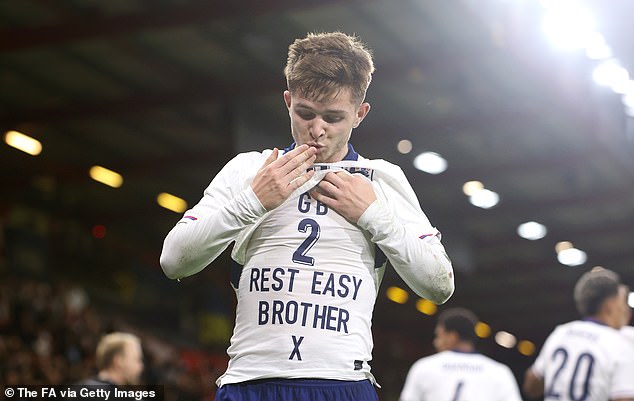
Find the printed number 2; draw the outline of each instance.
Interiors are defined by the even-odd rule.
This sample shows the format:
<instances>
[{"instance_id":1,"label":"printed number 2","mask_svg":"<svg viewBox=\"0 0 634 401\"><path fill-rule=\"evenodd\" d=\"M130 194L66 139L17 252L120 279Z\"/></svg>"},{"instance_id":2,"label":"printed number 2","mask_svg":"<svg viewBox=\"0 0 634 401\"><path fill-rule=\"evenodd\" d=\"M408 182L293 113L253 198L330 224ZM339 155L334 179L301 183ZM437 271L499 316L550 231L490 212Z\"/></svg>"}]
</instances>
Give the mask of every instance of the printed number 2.
<instances>
[{"instance_id":1,"label":"printed number 2","mask_svg":"<svg viewBox=\"0 0 634 401\"><path fill-rule=\"evenodd\" d=\"M582 401L586 400L589 394L589 386L595 360L592 354L584 352L577 358L570 382L568 392L569 399L576 401ZM563 348L557 348L553 354L552 359L555 360L559 358L562 359L557 370L556 370L549 387L546 391L545 398L551 398L560 399L561 395L555 391L555 386L568 360L568 352ZM575 394L575 389L577 382L581 378L581 394ZM581 371L584 361L586 366L585 374Z\"/></svg>"},{"instance_id":2,"label":"printed number 2","mask_svg":"<svg viewBox=\"0 0 634 401\"><path fill-rule=\"evenodd\" d=\"M460 395L464 383L465 382L462 381L458 382L455 390L454 395L452 398L452 401L459 401Z\"/></svg>"},{"instance_id":3,"label":"printed number 2","mask_svg":"<svg viewBox=\"0 0 634 401\"><path fill-rule=\"evenodd\" d=\"M309 235L294 252L292 257L292 261L300 264L314 266L314 258L306 255L309 250L315 245L320 236L320 227L314 219L307 218L300 221L298 225L298 231L305 233L309 231Z\"/></svg>"}]
</instances>

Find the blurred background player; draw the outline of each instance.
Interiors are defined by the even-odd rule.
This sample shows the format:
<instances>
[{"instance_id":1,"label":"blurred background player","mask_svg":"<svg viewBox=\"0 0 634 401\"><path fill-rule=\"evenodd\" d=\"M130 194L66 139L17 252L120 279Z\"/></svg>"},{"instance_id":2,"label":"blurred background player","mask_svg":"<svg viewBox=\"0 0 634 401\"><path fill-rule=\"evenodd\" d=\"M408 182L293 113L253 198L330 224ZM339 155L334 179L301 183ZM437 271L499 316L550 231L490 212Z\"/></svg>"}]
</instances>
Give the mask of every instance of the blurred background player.
<instances>
[{"instance_id":1,"label":"blurred background player","mask_svg":"<svg viewBox=\"0 0 634 401\"><path fill-rule=\"evenodd\" d=\"M575 286L574 297L577 309L583 319L570 322L560 325L550 334L534 364L526 372L523 388L527 396L536 398L543 395L544 400L575 401L579 400L592 401L634 401L634 350L619 331L628 322L630 314L627 302L628 288L622 284L617 274L607 269L594 269L581 276Z\"/></svg>"},{"instance_id":2,"label":"blurred background player","mask_svg":"<svg viewBox=\"0 0 634 401\"><path fill-rule=\"evenodd\" d=\"M621 331L626 338L631 342L632 346L634 346L634 327L632 326L623 326L621 330Z\"/></svg>"},{"instance_id":3,"label":"blurred background player","mask_svg":"<svg viewBox=\"0 0 634 401\"><path fill-rule=\"evenodd\" d=\"M421 359L413 364L408 374L399 401L518 401L522 400L516 380L509 367L477 352L475 346L477 339L475 327L478 320L474 313L464 308L454 308L446 310L439 315L435 331L434 346L439 353Z\"/></svg>"},{"instance_id":4,"label":"blurred background player","mask_svg":"<svg viewBox=\"0 0 634 401\"><path fill-rule=\"evenodd\" d=\"M630 325L631 323L632 316L632 312L630 308L628 308L627 311L625 319L625 325L621 328L621 332L629 342L632 347L634 347L634 326Z\"/></svg>"},{"instance_id":5,"label":"blurred background player","mask_svg":"<svg viewBox=\"0 0 634 401\"><path fill-rule=\"evenodd\" d=\"M96 349L96 364L98 371L96 375L84 380L79 384L86 385L97 385L101 386L122 385L139 385L144 366L142 348L140 339L135 334L120 332L115 332L103 336L99 342Z\"/></svg>"}]
</instances>

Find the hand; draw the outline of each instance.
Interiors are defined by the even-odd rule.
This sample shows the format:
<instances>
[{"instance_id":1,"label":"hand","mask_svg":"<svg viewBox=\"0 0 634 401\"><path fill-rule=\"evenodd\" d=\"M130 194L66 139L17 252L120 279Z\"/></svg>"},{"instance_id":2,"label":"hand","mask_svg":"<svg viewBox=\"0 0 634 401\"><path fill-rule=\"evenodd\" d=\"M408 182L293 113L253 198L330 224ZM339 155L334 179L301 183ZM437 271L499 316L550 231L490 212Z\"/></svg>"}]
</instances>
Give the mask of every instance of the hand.
<instances>
[{"instance_id":1,"label":"hand","mask_svg":"<svg viewBox=\"0 0 634 401\"><path fill-rule=\"evenodd\" d=\"M301 145L282 156L278 159L279 150L276 147L271 154L265 161L263 165L257 173L251 184L252 189L265 209L271 210L282 204L290 195L294 190L298 188L310 179L314 173L314 170L306 171L314 163L316 149L307 145Z\"/></svg>"},{"instance_id":2,"label":"hand","mask_svg":"<svg viewBox=\"0 0 634 401\"><path fill-rule=\"evenodd\" d=\"M310 191L310 196L336 211L351 222L356 223L365 211L377 198L371 183L366 178L359 174L352 174L344 171L335 173L328 173L320 183Z\"/></svg>"}]
</instances>

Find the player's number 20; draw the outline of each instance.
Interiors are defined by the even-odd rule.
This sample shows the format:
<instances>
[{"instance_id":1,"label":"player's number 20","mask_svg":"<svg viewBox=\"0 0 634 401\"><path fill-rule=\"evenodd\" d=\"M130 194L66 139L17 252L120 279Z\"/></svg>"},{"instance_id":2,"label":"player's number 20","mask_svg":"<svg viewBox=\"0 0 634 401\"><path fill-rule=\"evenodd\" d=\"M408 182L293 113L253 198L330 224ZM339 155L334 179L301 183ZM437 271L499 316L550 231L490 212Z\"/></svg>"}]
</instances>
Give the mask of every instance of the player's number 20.
<instances>
[{"instance_id":1,"label":"player's number 20","mask_svg":"<svg viewBox=\"0 0 634 401\"><path fill-rule=\"evenodd\" d=\"M586 400L590 392L590 379L592 374L595 359L592 354L585 352L579 355L574 363L574 369L571 377L569 381L568 398L574 401L582 401ZM561 377L562 372L568 361L569 355L565 348L561 347L555 350L552 356L553 361L559 360L559 365L545 394L545 399L561 399L561 394L555 390L557 382ZM576 390L578 384L581 390Z\"/></svg>"}]
</instances>

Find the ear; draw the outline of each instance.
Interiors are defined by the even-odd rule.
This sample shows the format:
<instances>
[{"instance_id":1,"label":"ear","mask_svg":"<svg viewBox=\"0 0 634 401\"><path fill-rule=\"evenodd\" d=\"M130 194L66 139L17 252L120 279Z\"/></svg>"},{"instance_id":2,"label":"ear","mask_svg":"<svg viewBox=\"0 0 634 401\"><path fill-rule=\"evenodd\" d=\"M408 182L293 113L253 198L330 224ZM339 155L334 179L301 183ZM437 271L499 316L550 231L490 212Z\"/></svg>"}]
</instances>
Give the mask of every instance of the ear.
<instances>
[{"instance_id":1,"label":"ear","mask_svg":"<svg viewBox=\"0 0 634 401\"><path fill-rule=\"evenodd\" d=\"M285 103L287 108L290 110L291 104L291 93L287 90L285 90L283 94L284 100Z\"/></svg>"},{"instance_id":2,"label":"ear","mask_svg":"<svg viewBox=\"0 0 634 401\"><path fill-rule=\"evenodd\" d=\"M450 348L454 348L460 341L460 337L456 331L448 331L447 333L447 337L448 337L447 341L450 345Z\"/></svg>"},{"instance_id":3,"label":"ear","mask_svg":"<svg viewBox=\"0 0 634 401\"><path fill-rule=\"evenodd\" d=\"M602 315L605 322L610 326L614 328L619 329L622 325L622 321L625 317L620 308L619 307L619 302L621 302L618 295L616 295L605 299L600 309L600 315Z\"/></svg>"},{"instance_id":4,"label":"ear","mask_svg":"<svg viewBox=\"0 0 634 401\"><path fill-rule=\"evenodd\" d=\"M114 355L112 361L112 367L115 367L113 368L118 369L120 366L122 362L121 362L123 357L121 353L117 353L119 354Z\"/></svg>"},{"instance_id":5,"label":"ear","mask_svg":"<svg viewBox=\"0 0 634 401\"><path fill-rule=\"evenodd\" d=\"M369 103L365 102L361 104L357 110L356 115L356 119L354 123L353 124L353 128L357 128L369 112L371 107Z\"/></svg>"}]
</instances>

